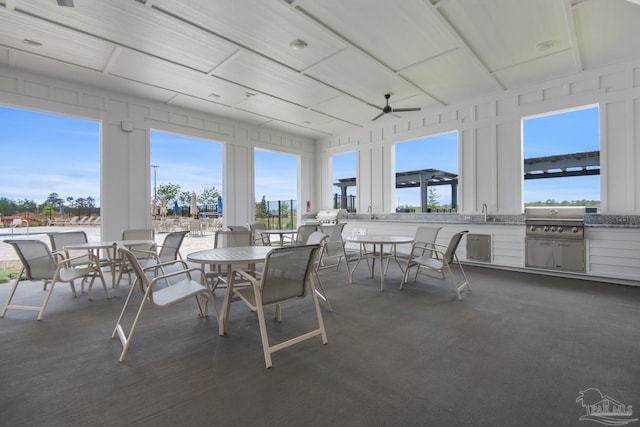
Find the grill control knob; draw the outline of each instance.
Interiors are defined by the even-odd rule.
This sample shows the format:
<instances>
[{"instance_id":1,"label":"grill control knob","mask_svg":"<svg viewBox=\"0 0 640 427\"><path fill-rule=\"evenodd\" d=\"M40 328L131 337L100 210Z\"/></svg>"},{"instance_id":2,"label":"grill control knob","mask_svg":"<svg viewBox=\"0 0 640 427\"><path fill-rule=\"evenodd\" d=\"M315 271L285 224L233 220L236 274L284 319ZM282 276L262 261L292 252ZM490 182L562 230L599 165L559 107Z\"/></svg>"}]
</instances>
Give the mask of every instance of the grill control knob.
<instances>
[{"instance_id":1,"label":"grill control knob","mask_svg":"<svg viewBox=\"0 0 640 427\"><path fill-rule=\"evenodd\" d=\"M549 227L548 226L544 226L543 230L546 232L550 231L549 230Z\"/></svg>"},{"instance_id":2,"label":"grill control knob","mask_svg":"<svg viewBox=\"0 0 640 427\"><path fill-rule=\"evenodd\" d=\"M578 227L573 226L575 227L572 228L572 232L574 233L577 233L579 231Z\"/></svg>"},{"instance_id":3,"label":"grill control knob","mask_svg":"<svg viewBox=\"0 0 640 427\"><path fill-rule=\"evenodd\" d=\"M531 227L530 225L530 231L533 232L536 230L536 227L532 225Z\"/></svg>"},{"instance_id":4,"label":"grill control knob","mask_svg":"<svg viewBox=\"0 0 640 427\"><path fill-rule=\"evenodd\" d=\"M556 230L556 226L552 226L551 228L551 232L557 231Z\"/></svg>"},{"instance_id":5,"label":"grill control knob","mask_svg":"<svg viewBox=\"0 0 640 427\"><path fill-rule=\"evenodd\" d=\"M557 231L561 233L562 231L563 233L563 228L562 226L558 226L557 229Z\"/></svg>"}]
</instances>

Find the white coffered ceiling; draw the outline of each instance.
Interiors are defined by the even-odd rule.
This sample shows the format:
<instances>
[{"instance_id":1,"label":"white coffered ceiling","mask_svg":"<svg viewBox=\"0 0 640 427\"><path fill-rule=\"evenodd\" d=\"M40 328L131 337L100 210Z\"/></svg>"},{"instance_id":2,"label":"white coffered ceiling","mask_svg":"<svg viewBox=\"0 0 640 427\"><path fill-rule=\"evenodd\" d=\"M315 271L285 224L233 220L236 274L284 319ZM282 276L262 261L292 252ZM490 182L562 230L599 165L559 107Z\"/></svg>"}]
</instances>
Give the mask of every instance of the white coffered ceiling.
<instances>
[{"instance_id":1,"label":"white coffered ceiling","mask_svg":"<svg viewBox=\"0 0 640 427\"><path fill-rule=\"evenodd\" d=\"M274 127L314 138L356 130L368 125L384 105L384 93L391 93L390 105L395 108L419 107L430 109L587 70L640 58L640 6L628 0L177 0L74 0L74 8L58 6L55 0L0 0L0 65L153 99L267 127ZM289 44L298 38L308 44L304 50L293 50ZM409 111L398 115L421 114ZM378 120L391 120L387 114Z\"/></svg>"}]
</instances>

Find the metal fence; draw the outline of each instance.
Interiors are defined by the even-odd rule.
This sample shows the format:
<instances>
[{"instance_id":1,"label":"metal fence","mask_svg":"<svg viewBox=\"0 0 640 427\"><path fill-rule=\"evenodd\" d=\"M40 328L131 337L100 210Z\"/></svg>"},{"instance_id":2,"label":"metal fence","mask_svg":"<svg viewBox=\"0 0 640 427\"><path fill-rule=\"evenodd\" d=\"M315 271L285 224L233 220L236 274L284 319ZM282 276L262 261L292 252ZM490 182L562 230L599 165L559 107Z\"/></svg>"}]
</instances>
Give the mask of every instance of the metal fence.
<instances>
[{"instance_id":1,"label":"metal fence","mask_svg":"<svg viewBox=\"0 0 640 427\"><path fill-rule=\"evenodd\" d=\"M256 222L265 223L268 229L296 229L298 225L297 222L297 211L298 207L297 200L280 200L276 201L268 201L256 203Z\"/></svg>"}]
</instances>

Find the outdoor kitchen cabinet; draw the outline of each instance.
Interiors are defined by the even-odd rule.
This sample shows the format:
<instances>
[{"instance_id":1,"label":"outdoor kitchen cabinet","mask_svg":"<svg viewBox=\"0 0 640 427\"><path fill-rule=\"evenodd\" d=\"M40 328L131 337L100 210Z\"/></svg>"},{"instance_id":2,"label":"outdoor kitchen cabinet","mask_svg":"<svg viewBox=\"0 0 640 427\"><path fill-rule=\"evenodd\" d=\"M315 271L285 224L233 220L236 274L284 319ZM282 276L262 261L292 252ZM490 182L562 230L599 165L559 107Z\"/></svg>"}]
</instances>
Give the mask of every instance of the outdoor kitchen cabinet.
<instances>
[{"instance_id":1,"label":"outdoor kitchen cabinet","mask_svg":"<svg viewBox=\"0 0 640 427\"><path fill-rule=\"evenodd\" d=\"M574 272L585 272L585 244L584 240L574 240L534 239L527 239L526 244L526 266L528 267L567 271Z\"/></svg>"}]
</instances>

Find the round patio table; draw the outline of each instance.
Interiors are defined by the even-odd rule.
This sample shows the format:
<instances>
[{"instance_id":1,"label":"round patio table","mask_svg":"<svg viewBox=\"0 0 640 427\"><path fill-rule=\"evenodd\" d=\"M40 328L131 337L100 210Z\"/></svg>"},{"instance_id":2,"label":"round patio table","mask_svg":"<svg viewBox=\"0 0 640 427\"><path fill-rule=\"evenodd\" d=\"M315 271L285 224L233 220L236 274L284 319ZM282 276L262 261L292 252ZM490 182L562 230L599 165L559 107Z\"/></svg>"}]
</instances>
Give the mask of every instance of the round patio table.
<instances>
[{"instance_id":1,"label":"round patio table","mask_svg":"<svg viewBox=\"0 0 640 427\"><path fill-rule=\"evenodd\" d=\"M353 273L361 260L365 259L373 261L369 269L372 278L374 274L375 259L378 258L380 262L380 272L381 280L380 291L384 291L384 280L386 272L384 265L384 259L387 258L387 267L391 257L395 260L402 271L402 267L396 257L396 245L412 243L414 241L413 237L404 236L382 235L355 235L345 238L346 241L360 244L360 257L354 266L351 271L351 277L353 277ZM384 245L391 245L391 251L387 253L384 252ZM374 249L368 253L365 249L365 245L372 245ZM379 250L376 249L379 245Z\"/></svg>"},{"instance_id":2,"label":"round patio table","mask_svg":"<svg viewBox=\"0 0 640 427\"><path fill-rule=\"evenodd\" d=\"M255 264L264 262L268 253L275 248L268 246L243 246L239 247L218 248L202 250L191 253L187 255L187 261L200 264L202 272L201 276L203 281L205 276L205 266L218 266L227 265L227 275L230 276L234 265L243 264ZM233 286L230 280L228 281L220 315L218 319L219 327L219 335L224 335L230 307L231 299L233 295Z\"/></svg>"}]
</instances>

